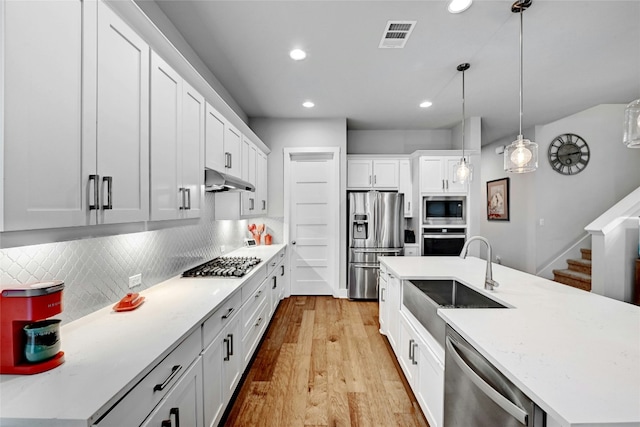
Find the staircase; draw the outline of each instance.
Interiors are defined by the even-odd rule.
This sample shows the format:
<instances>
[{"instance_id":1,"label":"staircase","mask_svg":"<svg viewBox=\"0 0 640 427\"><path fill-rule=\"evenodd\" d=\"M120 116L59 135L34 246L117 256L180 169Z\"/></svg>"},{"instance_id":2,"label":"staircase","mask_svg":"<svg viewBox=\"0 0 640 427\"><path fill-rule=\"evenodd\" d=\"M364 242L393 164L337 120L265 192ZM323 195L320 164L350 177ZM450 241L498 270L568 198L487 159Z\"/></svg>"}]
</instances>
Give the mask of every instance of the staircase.
<instances>
[{"instance_id":1,"label":"staircase","mask_svg":"<svg viewBox=\"0 0 640 427\"><path fill-rule=\"evenodd\" d=\"M553 270L554 277L554 281L587 291L591 291L591 270L592 266L591 257L591 249L579 249L582 255L582 259L567 259L568 268L560 270Z\"/></svg>"}]
</instances>

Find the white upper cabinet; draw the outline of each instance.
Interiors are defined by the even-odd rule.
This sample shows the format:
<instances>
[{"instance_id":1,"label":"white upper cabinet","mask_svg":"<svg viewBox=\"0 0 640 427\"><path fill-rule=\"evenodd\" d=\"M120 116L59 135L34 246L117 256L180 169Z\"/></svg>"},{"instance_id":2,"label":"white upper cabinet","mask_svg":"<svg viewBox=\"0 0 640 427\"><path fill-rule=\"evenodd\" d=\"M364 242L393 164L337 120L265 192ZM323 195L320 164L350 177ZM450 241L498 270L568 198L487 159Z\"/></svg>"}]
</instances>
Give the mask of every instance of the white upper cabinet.
<instances>
[{"instance_id":1,"label":"white upper cabinet","mask_svg":"<svg viewBox=\"0 0 640 427\"><path fill-rule=\"evenodd\" d=\"M224 142L226 130L226 119L214 108L208 103L206 103L205 134L205 168L212 169L221 172L226 172L227 158L224 147Z\"/></svg>"},{"instance_id":2,"label":"white upper cabinet","mask_svg":"<svg viewBox=\"0 0 640 427\"><path fill-rule=\"evenodd\" d=\"M204 167L203 157L204 145L204 98L186 83L169 65L153 51L151 69L151 220L160 220L198 217L202 208Z\"/></svg>"},{"instance_id":3,"label":"white upper cabinet","mask_svg":"<svg viewBox=\"0 0 640 427\"><path fill-rule=\"evenodd\" d=\"M242 135L238 129L233 126L228 121L225 130L224 148L225 156L227 161L225 171L228 174L238 178L242 178Z\"/></svg>"},{"instance_id":4,"label":"white upper cabinet","mask_svg":"<svg viewBox=\"0 0 640 427\"><path fill-rule=\"evenodd\" d=\"M461 158L453 156L436 157L424 156L420 158L420 193L467 193L467 184L455 183L453 179L454 166Z\"/></svg>"},{"instance_id":5,"label":"white upper cabinet","mask_svg":"<svg viewBox=\"0 0 640 427\"><path fill-rule=\"evenodd\" d=\"M91 223L87 199L88 176L95 172L95 157L85 151L95 152L95 125L86 127L82 120L82 104L96 98L89 93L96 88L84 76L91 77L91 70L95 71L95 45L82 43L95 28L95 4L90 2L83 6L83 1L53 2L27 2L11 1L0 4L0 20L5 29L1 35L5 58L0 55L0 65L4 70L4 81L0 81L4 88L4 113L0 149L4 141L4 159L2 164L4 179L3 195L4 209L4 225L0 220L0 231L73 226ZM83 154L93 158L94 162L86 169L82 160ZM93 8L93 21L90 12Z\"/></svg>"},{"instance_id":6,"label":"white upper cabinet","mask_svg":"<svg viewBox=\"0 0 640 427\"><path fill-rule=\"evenodd\" d=\"M399 167L398 159L349 159L347 162L347 187L350 189L387 189L398 190L399 175L398 173Z\"/></svg>"},{"instance_id":7,"label":"white upper cabinet","mask_svg":"<svg viewBox=\"0 0 640 427\"><path fill-rule=\"evenodd\" d=\"M110 9L102 2L98 2L97 104L97 153L96 158L100 195L100 207L98 215L98 223L117 223L149 220L149 46Z\"/></svg>"},{"instance_id":8,"label":"white upper cabinet","mask_svg":"<svg viewBox=\"0 0 640 427\"><path fill-rule=\"evenodd\" d=\"M67 1L63 2L4 2L1 17L4 27L5 52L3 60L5 97L4 140L3 231L142 221L148 220L149 200L149 120L149 48L143 40L102 2Z\"/></svg>"},{"instance_id":9,"label":"white upper cabinet","mask_svg":"<svg viewBox=\"0 0 640 427\"><path fill-rule=\"evenodd\" d=\"M265 215L268 213L268 207L267 203L268 197L268 155L258 150L257 153L257 168L256 197L258 214Z\"/></svg>"},{"instance_id":10,"label":"white upper cabinet","mask_svg":"<svg viewBox=\"0 0 640 427\"><path fill-rule=\"evenodd\" d=\"M242 215L246 216L257 215L258 213L258 203L257 198L258 194L258 190L256 182L257 156L257 151L256 147L247 137L243 135L242 142L242 178L252 184L256 187L256 191L251 192L247 191L242 192Z\"/></svg>"},{"instance_id":11,"label":"white upper cabinet","mask_svg":"<svg viewBox=\"0 0 640 427\"><path fill-rule=\"evenodd\" d=\"M411 163L409 159L399 160L399 173L398 192L404 194L404 217L407 218L413 217L412 208L413 210L413 190L411 168Z\"/></svg>"}]
</instances>

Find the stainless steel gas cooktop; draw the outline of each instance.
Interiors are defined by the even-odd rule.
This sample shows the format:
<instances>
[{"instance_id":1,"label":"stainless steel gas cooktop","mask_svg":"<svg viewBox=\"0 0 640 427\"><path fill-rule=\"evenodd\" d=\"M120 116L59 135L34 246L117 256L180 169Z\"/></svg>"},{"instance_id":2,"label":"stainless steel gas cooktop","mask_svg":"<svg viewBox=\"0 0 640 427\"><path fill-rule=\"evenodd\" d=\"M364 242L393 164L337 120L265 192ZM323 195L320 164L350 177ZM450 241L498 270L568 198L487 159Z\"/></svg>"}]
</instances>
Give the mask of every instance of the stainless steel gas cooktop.
<instances>
[{"instance_id":1,"label":"stainless steel gas cooktop","mask_svg":"<svg viewBox=\"0 0 640 427\"><path fill-rule=\"evenodd\" d=\"M261 262L261 259L254 257L218 257L214 259L197 266L186 271L182 275L182 277L241 277L248 273L253 267Z\"/></svg>"}]
</instances>

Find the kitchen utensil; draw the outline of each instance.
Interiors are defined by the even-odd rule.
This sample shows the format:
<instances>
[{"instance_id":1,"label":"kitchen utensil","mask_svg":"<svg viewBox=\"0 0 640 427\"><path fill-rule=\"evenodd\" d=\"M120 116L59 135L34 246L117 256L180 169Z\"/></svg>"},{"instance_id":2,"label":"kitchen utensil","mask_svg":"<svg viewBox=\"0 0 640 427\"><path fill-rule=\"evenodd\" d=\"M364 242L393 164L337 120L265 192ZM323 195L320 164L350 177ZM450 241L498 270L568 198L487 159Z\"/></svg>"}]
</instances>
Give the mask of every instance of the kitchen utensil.
<instances>
[{"instance_id":1,"label":"kitchen utensil","mask_svg":"<svg viewBox=\"0 0 640 427\"><path fill-rule=\"evenodd\" d=\"M26 341L24 350L27 361L32 363L45 361L55 356L60 350L61 345L59 331L61 320L57 319L49 319L43 321L27 324L23 329L26 335Z\"/></svg>"}]
</instances>

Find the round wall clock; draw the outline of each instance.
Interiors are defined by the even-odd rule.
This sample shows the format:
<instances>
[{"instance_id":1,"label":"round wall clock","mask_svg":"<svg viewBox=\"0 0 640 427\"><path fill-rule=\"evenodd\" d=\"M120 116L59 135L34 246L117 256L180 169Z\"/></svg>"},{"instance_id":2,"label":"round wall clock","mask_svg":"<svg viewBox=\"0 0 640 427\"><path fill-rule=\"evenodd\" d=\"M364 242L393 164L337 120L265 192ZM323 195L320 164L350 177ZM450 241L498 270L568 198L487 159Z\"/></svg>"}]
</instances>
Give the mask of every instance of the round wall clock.
<instances>
[{"instance_id":1,"label":"round wall clock","mask_svg":"<svg viewBox=\"0 0 640 427\"><path fill-rule=\"evenodd\" d=\"M567 133L560 135L553 139L548 150L548 160L553 169L559 173L566 175L571 175L576 174L585 169L589 161L590 151L588 146L585 140L576 134Z\"/></svg>"}]
</instances>

